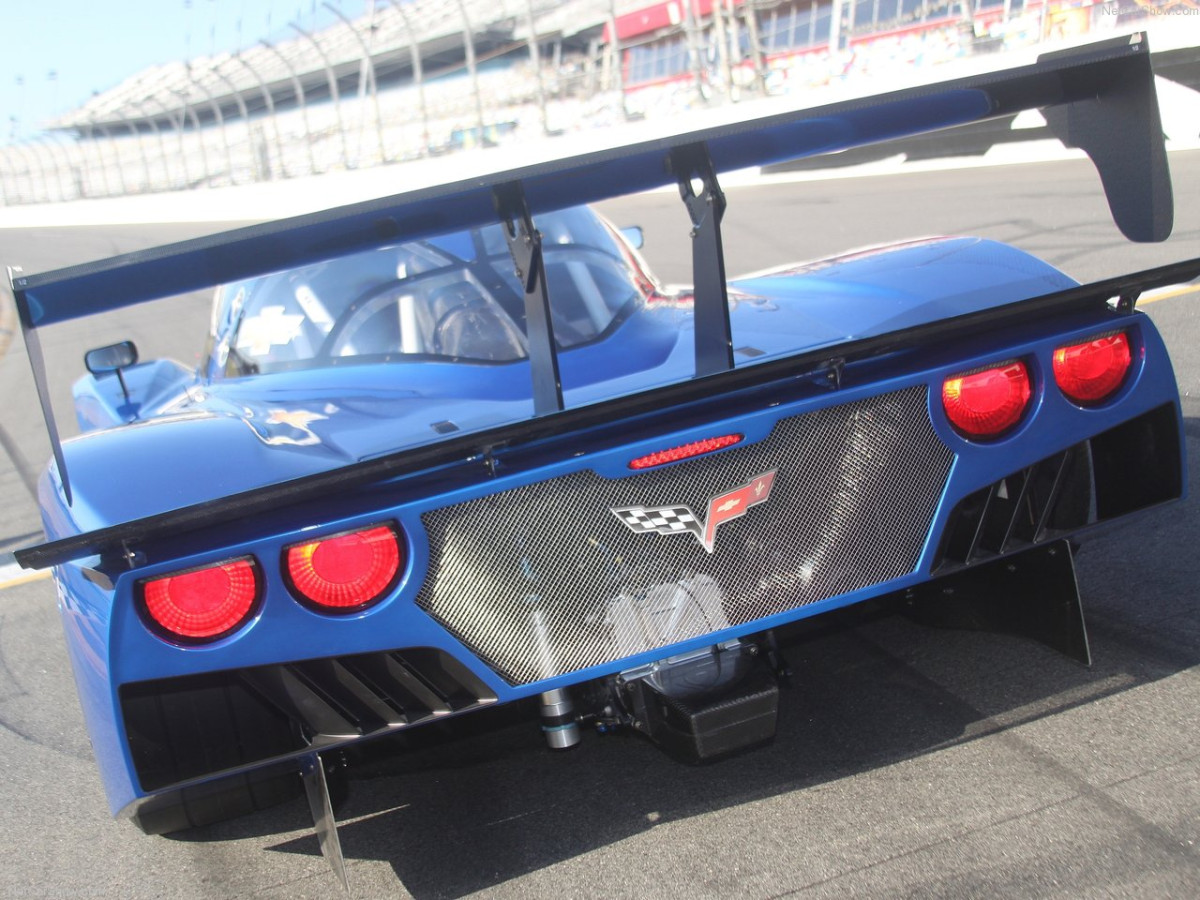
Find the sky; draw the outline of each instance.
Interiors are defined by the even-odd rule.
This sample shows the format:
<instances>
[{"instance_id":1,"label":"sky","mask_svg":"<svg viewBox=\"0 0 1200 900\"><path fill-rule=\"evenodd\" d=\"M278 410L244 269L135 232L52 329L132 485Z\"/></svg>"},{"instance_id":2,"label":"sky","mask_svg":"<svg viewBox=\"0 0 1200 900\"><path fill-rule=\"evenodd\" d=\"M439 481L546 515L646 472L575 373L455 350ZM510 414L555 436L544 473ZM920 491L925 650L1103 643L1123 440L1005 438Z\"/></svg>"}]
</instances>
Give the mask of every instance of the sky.
<instances>
[{"instance_id":1,"label":"sky","mask_svg":"<svg viewBox=\"0 0 1200 900\"><path fill-rule=\"evenodd\" d=\"M351 18L361 15L372 0L0 0L0 33L5 37L0 56L0 145L36 135L42 123L80 106L95 92L111 89L138 71L155 65L251 46L263 39L293 37L287 23L296 22L305 28L326 26L337 19L323 6L327 2Z\"/></svg>"}]
</instances>

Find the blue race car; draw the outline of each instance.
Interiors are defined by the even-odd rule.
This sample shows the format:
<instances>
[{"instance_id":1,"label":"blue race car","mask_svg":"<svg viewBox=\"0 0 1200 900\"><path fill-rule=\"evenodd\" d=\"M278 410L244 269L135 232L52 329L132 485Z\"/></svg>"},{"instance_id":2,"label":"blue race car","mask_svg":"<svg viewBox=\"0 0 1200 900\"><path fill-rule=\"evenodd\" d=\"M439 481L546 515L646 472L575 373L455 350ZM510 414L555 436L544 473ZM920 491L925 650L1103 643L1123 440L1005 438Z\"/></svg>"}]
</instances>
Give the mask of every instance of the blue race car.
<instances>
[{"instance_id":1,"label":"blue race car","mask_svg":"<svg viewBox=\"0 0 1200 900\"><path fill-rule=\"evenodd\" d=\"M1171 229L1170 189L1145 41L1124 39L1044 58L1028 67L624 147L217 235L72 269L11 279L55 452L40 488L47 542L17 553L24 566L53 567L76 681L110 805L150 832L168 832L245 812L306 787L325 852L341 868L323 755L493 705L536 700L551 747L576 744L582 724L640 732L679 758L696 763L748 749L774 735L787 628L808 617L860 602L895 603L922 620L1019 632L1088 660L1070 542L1085 529L1182 496L1183 457L1177 384L1160 336L1134 306L1141 291L1197 277L1200 259L1085 286L1014 248L968 237L917 241L727 281L721 249L721 172L1040 107L1054 131L1095 159L1117 224L1133 240L1163 240ZM140 362L130 342L92 350L74 398L83 436L60 443L46 394L39 326L218 284L207 351L196 373L169 361ZM600 198L675 183L693 223L694 287L684 295L664 292L629 239L586 206Z\"/></svg>"}]
</instances>

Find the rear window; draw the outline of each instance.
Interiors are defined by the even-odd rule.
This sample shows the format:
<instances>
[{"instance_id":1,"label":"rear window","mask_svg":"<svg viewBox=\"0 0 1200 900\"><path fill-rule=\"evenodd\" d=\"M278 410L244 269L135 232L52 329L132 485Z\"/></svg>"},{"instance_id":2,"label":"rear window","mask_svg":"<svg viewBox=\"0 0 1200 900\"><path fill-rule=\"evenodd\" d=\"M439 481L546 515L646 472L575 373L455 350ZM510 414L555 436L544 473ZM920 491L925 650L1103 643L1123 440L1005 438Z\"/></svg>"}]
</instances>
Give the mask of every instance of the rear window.
<instances>
[{"instance_id":1,"label":"rear window","mask_svg":"<svg viewBox=\"0 0 1200 900\"><path fill-rule=\"evenodd\" d=\"M382 247L322 263L229 285L219 290L214 313L215 363L228 376L348 363L422 357L481 364L503 364L527 358L528 347L524 329L524 298L500 225L420 241ZM588 209L574 209L538 217L551 300L554 337L561 350L598 339L644 297L611 230Z\"/></svg>"}]
</instances>

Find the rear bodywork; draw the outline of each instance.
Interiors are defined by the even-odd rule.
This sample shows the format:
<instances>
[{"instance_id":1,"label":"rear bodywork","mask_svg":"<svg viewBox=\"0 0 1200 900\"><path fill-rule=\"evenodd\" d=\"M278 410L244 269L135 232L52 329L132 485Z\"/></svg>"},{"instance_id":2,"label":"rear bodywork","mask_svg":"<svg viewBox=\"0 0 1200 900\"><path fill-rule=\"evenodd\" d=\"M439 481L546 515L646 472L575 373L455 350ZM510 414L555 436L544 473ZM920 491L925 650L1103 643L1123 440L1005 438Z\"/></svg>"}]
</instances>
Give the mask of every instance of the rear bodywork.
<instances>
[{"instance_id":1,"label":"rear bodywork","mask_svg":"<svg viewBox=\"0 0 1200 900\"><path fill-rule=\"evenodd\" d=\"M1183 494L1178 390L1161 337L1134 306L1141 291L1196 277L1197 260L1086 286L1013 249L974 239L928 241L727 281L721 251L720 172L1040 107L1059 135L1094 157L1119 227L1134 240L1162 240L1170 230L1170 192L1145 44L1136 38L1096 46L1016 70L656 141L293 219L47 275L13 277L34 367L42 365L36 329L63 319L500 221L521 301L522 357L486 370L425 359L225 379L213 366L193 377L164 362L129 370L144 406L125 412L113 382L96 382L79 397L84 426L107 425L60 446L41 491L48 542L17 554L25 566L53 566L76 680L113 812L173 808L300 769L328 836L320 753L483 707L538 697L551 744L577 724L576 705L605 726L632 725L687 759L709 759L772 734L777 630L814 614L872 599L900 599L927 619L1020 631L1087 660L1067 537ZM642 305L593 342L563 349L539 226L566 207L677 182L693 223L695 291L685 298L663 295L631 252L627 262L645 291ZM327 615L295 600L282 560L297 543L381 524L400 537L402 566L383 600L353 615ZM197 647L161 638L147 623L139 592L148 580L229 559L251 560L261 593L253 616L233 633ZM967 438L949 422L941 397L946 379L1016 359L1031 373L1029 406L1014 426L986 441ZM1119 388L1096 405L1071 402L1051 375L1057 350L1117 332L1126 335L1133 361ZM725 448L633 470L631 460L728 435L738 438Z\"/></svg>"}]
</instances>

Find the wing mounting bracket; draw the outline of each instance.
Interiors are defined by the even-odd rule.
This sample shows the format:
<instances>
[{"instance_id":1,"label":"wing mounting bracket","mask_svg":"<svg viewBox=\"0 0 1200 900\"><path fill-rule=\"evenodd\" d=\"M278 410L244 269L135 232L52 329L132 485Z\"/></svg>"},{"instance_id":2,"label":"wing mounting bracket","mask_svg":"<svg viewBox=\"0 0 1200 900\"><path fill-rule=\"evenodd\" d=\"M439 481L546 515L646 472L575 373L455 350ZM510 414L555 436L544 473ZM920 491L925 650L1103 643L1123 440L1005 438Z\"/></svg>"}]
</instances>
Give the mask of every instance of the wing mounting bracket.
<instances>
[{"instance_id":1,"label":"wing mounting bracket","mask_svg":"<svg viewBox=\"0 0 1200 900\"><path fill-rule=\"evenodd\" d=\"M721 189L706 145L701 142L677 147L671 151L668 160L670 170L677 179L681 195L692 222L692 229L695 353L695 375L699 377L731 370L734 366L731 330L720 224L726 208L726 199Z\"/></svg>"},{"instance_id":2,"label":"wing mounting bracket","mask_svg":"<svg viewBox=\"0 0 1200 900\"><path fill-rule=\"evenodd\" d=\"M524 289L524 305L531 371L535 415L544 415L564 409L561 381L556 350L542 247L541 234L535 229L522 185L518 180L496 186L493 190L494 202L514 264L517 277Z\"/></svg>"}]
</instances>

